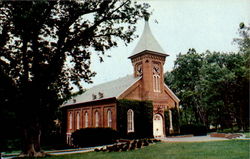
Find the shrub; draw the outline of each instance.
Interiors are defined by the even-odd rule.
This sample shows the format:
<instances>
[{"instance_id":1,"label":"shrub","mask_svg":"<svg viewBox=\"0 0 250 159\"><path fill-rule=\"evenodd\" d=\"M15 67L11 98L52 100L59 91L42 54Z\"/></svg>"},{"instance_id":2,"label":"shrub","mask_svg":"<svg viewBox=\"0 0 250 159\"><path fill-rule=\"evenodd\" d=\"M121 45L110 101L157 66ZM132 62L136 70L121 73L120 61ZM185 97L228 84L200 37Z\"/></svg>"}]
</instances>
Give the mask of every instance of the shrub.
<instances>
[{"instance_id":1,"label":"shrub","mask_svg":"<svg viewBox=\"0 0 250 159\"><path fill-rule=\"evenodd\" d=\"M148 140L144 139L143 142L143 146L148 146L149 144Z\"/></svg>"},{"instance_id":2,"label":"shrub","mask_svg":"<svg viewBox=\"0 0 250 159\"><path fill-rule=\"evenodd\" d=\"M44 133L41 137L41 144L43 149L65 149L70 148L65 141L65 134L64 134L57 132L53 132L51 133L46 133L46 134Z\"/></svg>"},{"instance_id":3,"label":"shrub","mask_svg":"<svg viewBox=\"0 0 250 159\"><path fill-rule=\"evenodd\" d=\"M180 128L180 130L182 135L185 134L193 134L195 136L205 135L207 134L207 130L206 126L200 125L182 125Z\"/></svg>"},{"instance_id":4,"label":"shrub","mask_svg":"<svg viewBox=\"0 0 250 159\"><path fill-rule=\"evenodd\" d=\"M133 131L132 133L128 133L126 137L128 139L132 139L130 140L135 139L137 138L137 137L135 133Z\"/></svg>"},{"instance_id":5,"label":"shrub","mask_svg":"<svg viewBox=\"0 0 250 159\"><path fill-rule=\"evenodd\" d=\"M118 132L110 128L84 128L86 129L81 129L76 131L72 134L73 142L74 145L78 147L84 147L101 145L110 144L114 143L118 138Z\"/></svg>"}]
</instances>

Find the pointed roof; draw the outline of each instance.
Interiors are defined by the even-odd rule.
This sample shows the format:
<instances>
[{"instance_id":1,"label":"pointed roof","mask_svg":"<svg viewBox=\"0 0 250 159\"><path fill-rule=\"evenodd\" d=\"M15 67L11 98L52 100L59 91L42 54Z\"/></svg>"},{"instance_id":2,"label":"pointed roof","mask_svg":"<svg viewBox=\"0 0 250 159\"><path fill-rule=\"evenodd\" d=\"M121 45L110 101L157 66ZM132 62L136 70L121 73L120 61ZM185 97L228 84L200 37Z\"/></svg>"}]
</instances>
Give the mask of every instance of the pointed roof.
<instances>
[{"instance_id":1,"label":"pointed roof","mask_svg":"<svg viewBox=\"0 0 250 159\"><path fill-rule=\"evenodd\" d=\"M146 19L145 18L145 23L143 32L140 39L132 53L129 58L131 58L141 53L142 52L147 50L148 51L155 52L153 53L161 55L165 56L168 56L165 52L161 47L153 35L149 26L148 20Z\"/></svg>"}]
</instances>

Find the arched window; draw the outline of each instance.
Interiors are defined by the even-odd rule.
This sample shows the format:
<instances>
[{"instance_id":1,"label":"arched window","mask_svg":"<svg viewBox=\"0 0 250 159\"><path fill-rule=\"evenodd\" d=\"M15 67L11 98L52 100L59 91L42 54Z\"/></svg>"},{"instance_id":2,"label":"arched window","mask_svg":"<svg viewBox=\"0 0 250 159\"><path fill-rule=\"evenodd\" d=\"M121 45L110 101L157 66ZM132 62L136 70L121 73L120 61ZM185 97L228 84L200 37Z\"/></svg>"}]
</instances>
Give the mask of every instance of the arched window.
<instances>
[{"instance_id":1,"label":"arched window","mask_svg":"<svg viewBox=\"0 0 250 159\"><path fill-rule=\"evenodd\" d=\"M85 115L85 128L89 127L88 126L88 112L86 110Z\"/></svg>"},{"instance_id":2,"label":"arched window","mask_svg":"<svg viewBox=\"0 0 250 159\"><path fill-rule=\"evenodd\" d=\"M108 127L112 127L112 114L111 110L108 110L107 113L107 119Z\"/></svg>"},{"instance_id":3,"label":"arched window","mask_svg":"<svg viewBox=\"0 0 250 159\"><path fill-rule=\"evenodd\" d=\"M77 112L76 121L76 129L80 129L80 114L81 113Z\"/></svg>"},{"instance_id":4,"label":"arched window","mask_svg":"<svg viewBox=\"0 0 250 159\"><path fill-rule=\"evenodd\" d=\"M72 125L73 119L72 121L73 116L72 118L72 113L70 111L69 116L69 129L72 129Z\"/></svg>"},{"instance_id":5,"label":"arched window","mask_svg":"<svg viewBox=\"0 0 250 159\"><path fill-rule=\"evenodd\" d=\"M154 92L160 92L160 76L155 74L154 76L153 74L153 86Z\"/></svg>"},{"instance_id":6,"label":"arched window","mask_svg":"<svg viewBox=\"0 0 250 159\"><path fill-rule=\"evenodd\" d=\"M130 132L134 132L134 111L131 109L129 109L127 113L127 128L128 134Z\"/></svg>"},{"instance_id":7,"label":"arched window","mask_svg":"<svg viewBox=\"0 0 250 159\"><path fill-rule=\"evenodd\" d=\"M95 127L99 127L99 114L97 110L95 113Z\"/></svg>"},{"instance_id":8,"label":"arched window","mask_svg":"<svg viewBox=\"0 0 250 159\"><path fill-rule=\"evenodd\" d=\"M153 87L154 93L156 90L156 77L157 76L153 75Z\"/></svg>"},{"instance_id":9,"label":"arched window","mask_svg":"<svg viewBox=\"0 0 250 159\"><path fill-rule=\"evenodd\" d=\"M157 80L156 79L157 83L157 88L156 86L157 90L156 88L157 92L160 92L160 76L158 75L156 76Z\"/></svg>"}]
</instances>

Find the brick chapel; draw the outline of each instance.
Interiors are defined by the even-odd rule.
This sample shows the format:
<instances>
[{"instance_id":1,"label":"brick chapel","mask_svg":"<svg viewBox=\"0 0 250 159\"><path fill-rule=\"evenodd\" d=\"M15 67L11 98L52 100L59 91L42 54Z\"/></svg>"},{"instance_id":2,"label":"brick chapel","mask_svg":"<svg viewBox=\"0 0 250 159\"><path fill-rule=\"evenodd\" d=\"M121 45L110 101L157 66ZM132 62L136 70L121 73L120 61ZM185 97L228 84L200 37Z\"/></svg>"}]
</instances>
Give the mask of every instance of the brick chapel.
<instances>
[{"instance_id":1,"label":"brick chapel","mask_svg":"<svg viewBox=\"0 0 250 159\"><path fill-rule=\"evenodd\" d=\"M134 68L133 74L128 76L92 87L82 94L75 97L67 102L62 106L66 111L67 124L66 128L67 140L69 143L72 133L76 130L81 128L98 127L109 127L117 130L118 126L117 117L118 113L117 104L117 100L121 99L136 100L142 101L147 100L152 101L153 107L153 122L152 131L154 137L164 137L166 133L164 115L164 110L169 110L169 126L170 124L169 132L173 131L172 120L172 112L168 109L174 107L179 108L179 99L164 82L164 73L163 66L168 55L165 53L154 37L151 31L147 19L145 22L144 30L137 45L130 56L128 57L131 61ZM134 121L135 117L134 110L131 109L127 110L127 119L125 127L127 128L127 133L135 132L134 123L138 121Z\"/></svg>"}]
</instances>

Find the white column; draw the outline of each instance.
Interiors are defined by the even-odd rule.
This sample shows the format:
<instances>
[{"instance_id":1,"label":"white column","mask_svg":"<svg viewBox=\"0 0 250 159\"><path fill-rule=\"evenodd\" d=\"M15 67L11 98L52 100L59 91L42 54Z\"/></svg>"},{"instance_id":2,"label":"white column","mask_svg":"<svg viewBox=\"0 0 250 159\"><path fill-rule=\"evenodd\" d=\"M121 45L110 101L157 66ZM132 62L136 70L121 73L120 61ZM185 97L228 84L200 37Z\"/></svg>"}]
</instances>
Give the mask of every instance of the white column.
<instances>
[{"instance_id":1,"label":"white column","mask_svg":"<svg viewBox=\"0 0 250 159\"><path fill-rule=\"evenodd\" d=\"M174 129L173 131L172 117L172 113L170 109L169 112L169 120L170 124L169 122L170 128L169 127L170 134L173 133Z\"/></svg>"}]
</instances>

